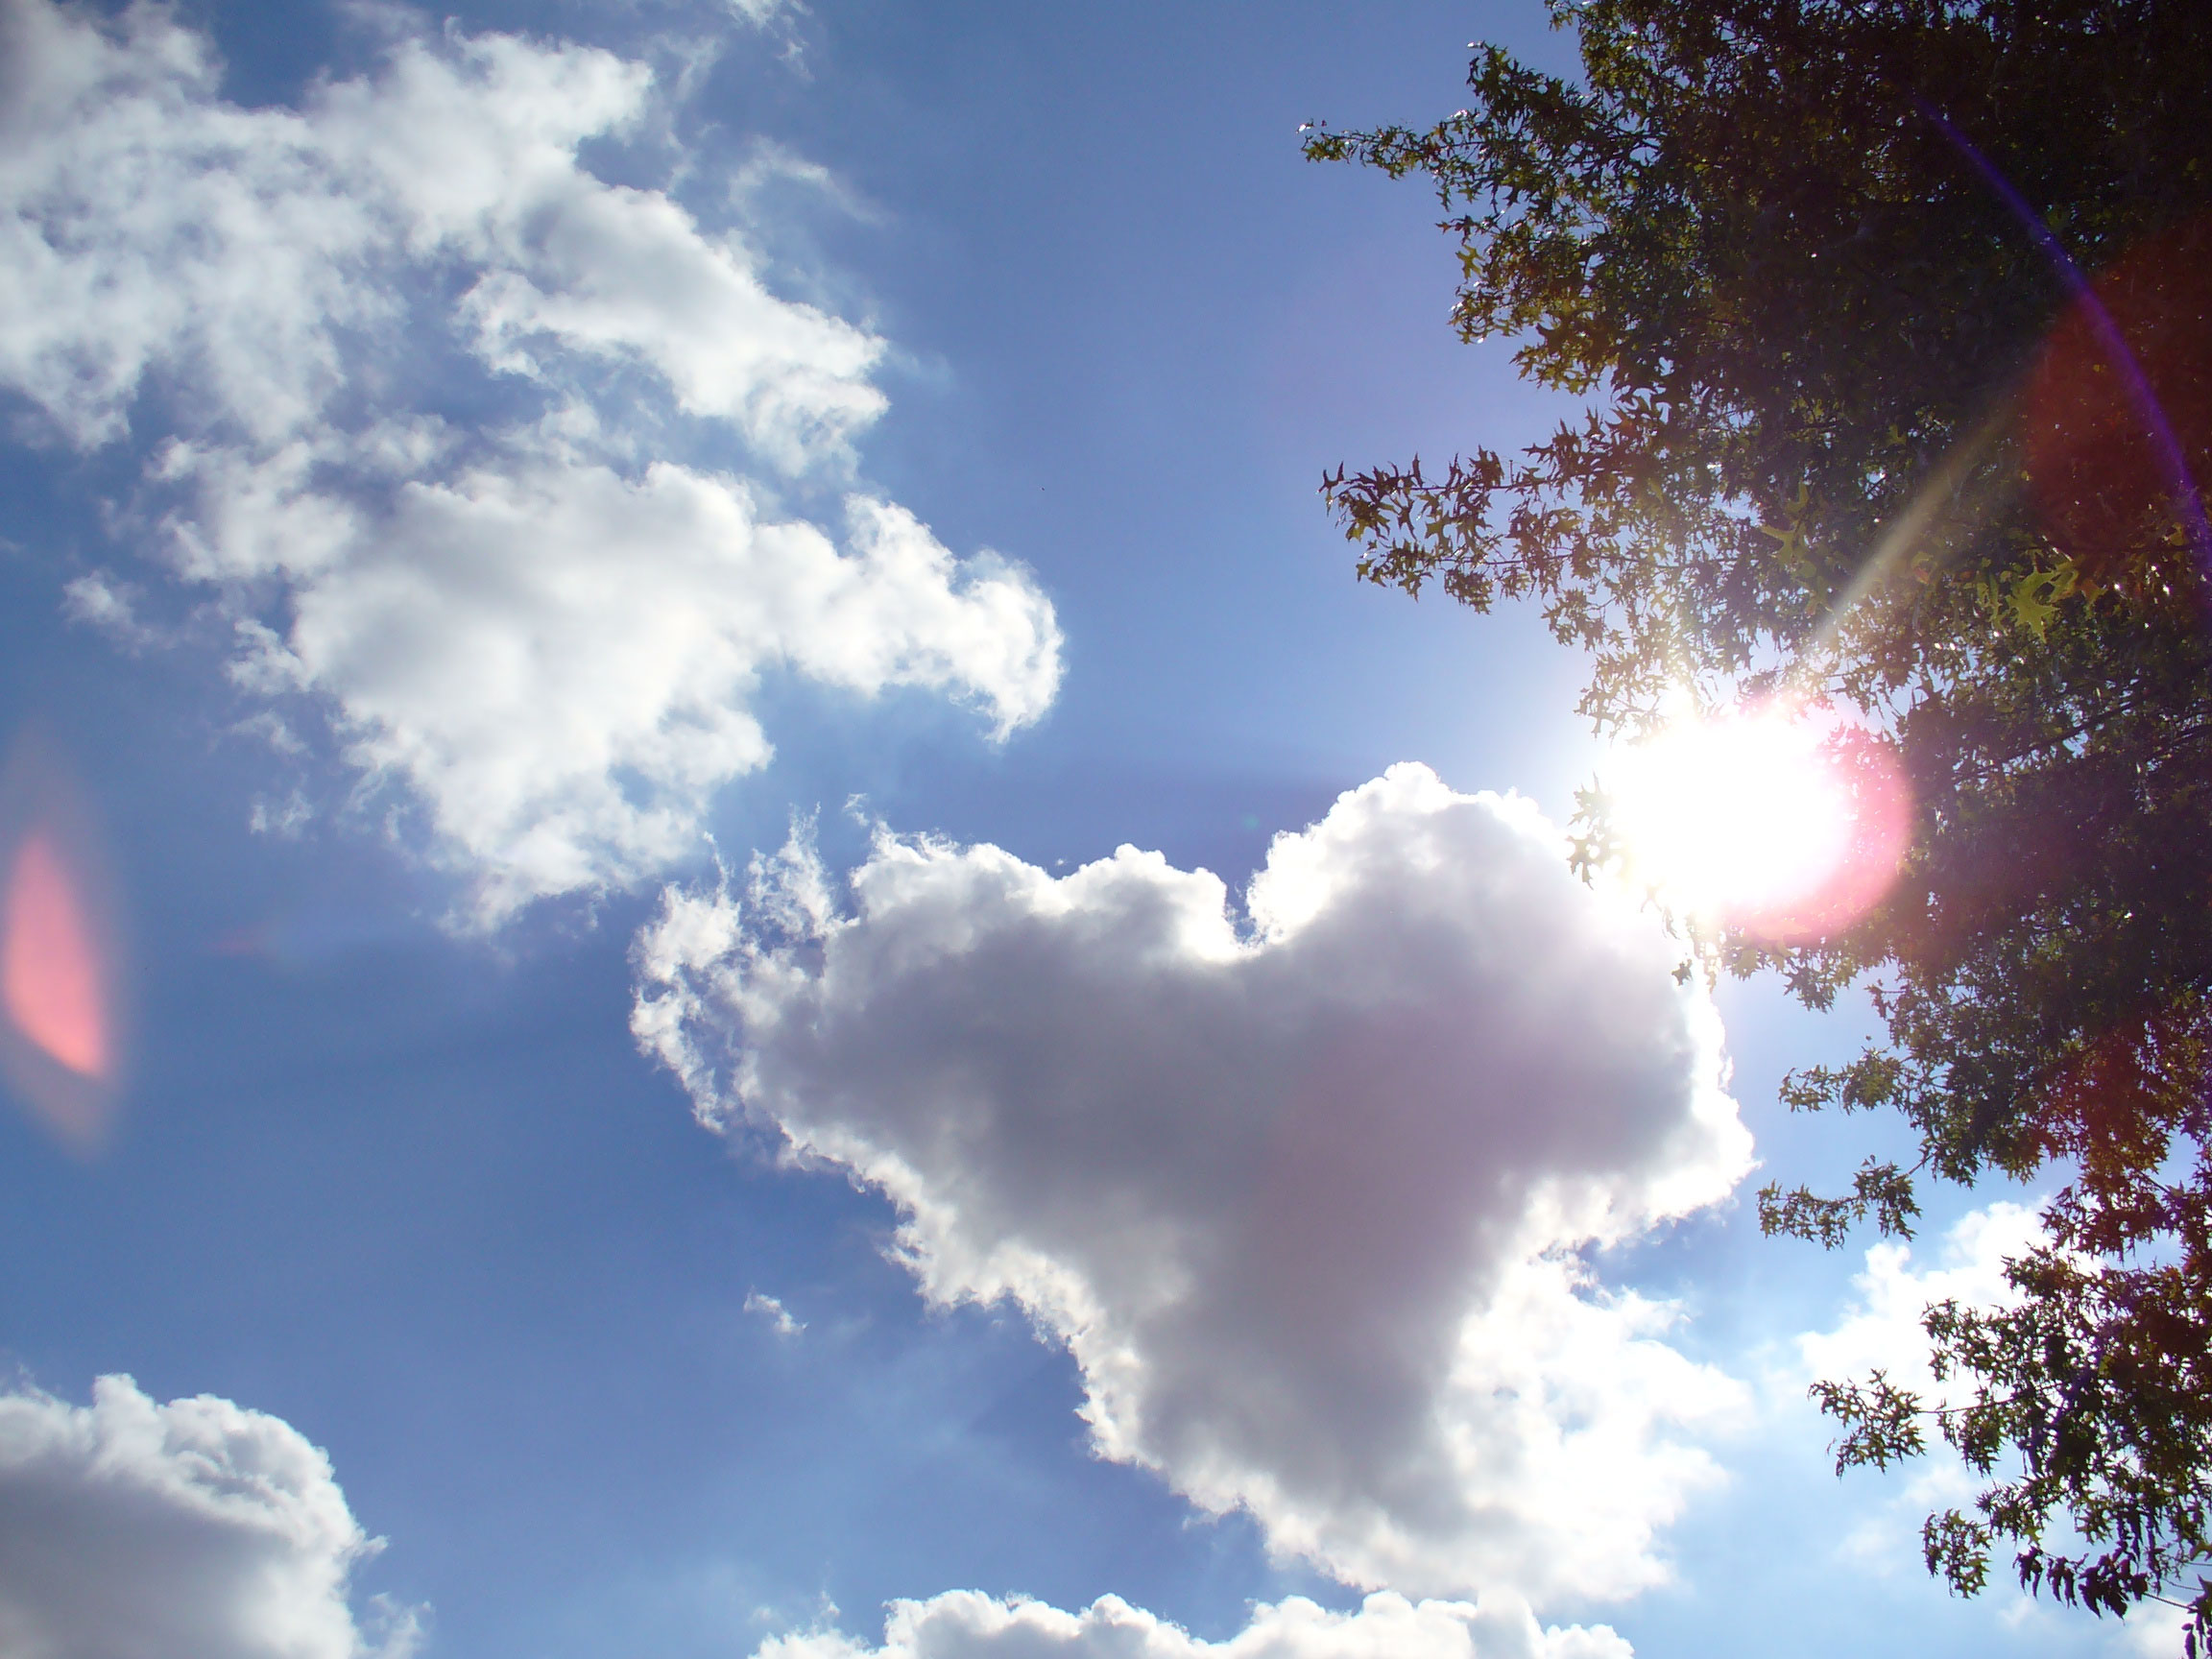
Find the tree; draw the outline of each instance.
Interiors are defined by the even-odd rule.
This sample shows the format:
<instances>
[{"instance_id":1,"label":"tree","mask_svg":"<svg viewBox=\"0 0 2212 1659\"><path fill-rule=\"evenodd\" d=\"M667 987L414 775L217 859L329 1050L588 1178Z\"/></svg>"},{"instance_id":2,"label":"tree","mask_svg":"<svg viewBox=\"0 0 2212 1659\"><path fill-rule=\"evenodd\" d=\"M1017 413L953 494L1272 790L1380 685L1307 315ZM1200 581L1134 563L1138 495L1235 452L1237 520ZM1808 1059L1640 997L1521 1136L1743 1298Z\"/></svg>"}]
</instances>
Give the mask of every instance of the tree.
<instances>
[{"instance_id":1,"label":"tree","mask_svg":"<svg viewBox=\"0 0 2212 1659\"><path fill-rule=\"evenodd\" d=\"M1854 709L1911 781L1912 836L1897 881L1870 914L1786 947L1732 934L1714 947L1732 972L1776 968L1813 1007L1870 980L1887 1038L1850 1066L1793 1073L1783 1092L1792 1108L1899 1111L1921 1138L1911 1168L1869 1159L1846 1193L1762 1192L1764 1228L1837 1246L1859 1222L1909 1237L1923 1180L2056 1179L2041 1244L2008 1266L2013 1306L1929 1310L1933 1364L1965 1385L1962 1404L1926 1403L1880 1377L1816 1390L1841 1426L1838 1469L1918 1454L1939 1432L1988 1482L1972 1507L1928 1518L1926 1561L1961 1595L1980 1591L2000 1550L2024 1586L2103 1614L2158 1598L2188 1607L2190 1654L2212 1629L2212 546L2199 486L2212 463L2212 7L2170 0L1552 0L1554 24L1579 35L1580 79L1544 75L1487 46L1472 60L1470 107L1426 130L1308 131L1306 153L1432 180L1462 264L1455 325L1463 341L1509 337L1523 376L1584 399L1586 412L1530 449L1331 473L1323 485L1370 581L1418 593L1431 581L1477 611L1525 598L1592 661L1582 709L1602 729L1649 729L1671 692L1717 705L1794 687ZM1605 802L1590 798L1578 856L1612 855Z\"/></svg>"}]
</instances>

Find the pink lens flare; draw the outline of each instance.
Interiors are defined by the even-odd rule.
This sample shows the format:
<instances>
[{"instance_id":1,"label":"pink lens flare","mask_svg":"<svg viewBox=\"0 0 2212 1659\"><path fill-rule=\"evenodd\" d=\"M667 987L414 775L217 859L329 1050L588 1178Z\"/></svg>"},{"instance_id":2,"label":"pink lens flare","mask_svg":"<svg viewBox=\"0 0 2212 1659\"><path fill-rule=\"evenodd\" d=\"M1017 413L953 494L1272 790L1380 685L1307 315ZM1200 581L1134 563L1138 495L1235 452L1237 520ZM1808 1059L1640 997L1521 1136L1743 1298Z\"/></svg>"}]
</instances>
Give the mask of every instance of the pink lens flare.
<instances>
[{"instance_id":1,"label":"pink lens flare","mask_svg":"<svg viewBox=\"0 0 2212 1659\"><path fill-rule=\"evenodd\" d=\"M99 1150L107 1138L125 1070L124 973L114 891L96 823L84 797L44 739L34 733L20 738L0 781L0 1073L21 1105L67 1148L84 1156Z\"/></svg>"},{"instance_id":2,"label":"pink lens flare","mask_svg":"<svg viewBox=\"0 0 2212 1659\"><path fill-rule=\"evenodd\" d=\"M2084 577L2104 585L2128 585L2140 563L2137 553L2149 516L2178 501L2187 512L2180 485L2201 492L2197 480L2212 476L2212 218L2198 218L2139 243L2098 276L2053 325L2025 388L2020 408L2030 487L2049 533ZM2113 337L2123 343L2128 360L2115 361ZM2200 553L2212 563L2212 546Z\"/></svg>"},{"instance_id":3,"label":"pink lens flare","mask_svg":"<svg viewBox=\"0 0 2212 1659\"><path fill-rule=\"evenodd\" d=\"M1830 723L1814 762L1825 781L1824 794L1838 819L1828 855L1807 885L1794 895L1780 895L1735 921L1743 931L1765 943L1794 946L1832 936L1866 916L1893 887L1911 841L1911 794L1894 746L1863 729L1836 721Z\"/></svg>"},{"instance_id":4,"label":"pink lens flare","mask_svg":"<svg viewBox=\"0 0 2212 1659\"><path fill-rule=\"evenodd\" d=\"M2200 248L2170 245L2163 260L2130 256L2136 269L2123 277L2124 308L2136 314L2131 320L2116 317L2109 303L2112 274L2093 284L2045 220L2008 178L1939 110L1921 101L1920 109L1978 172L2038 248L2074 299L2057 334L2075 333L2077 350L2085 344L2097 358L2094 368L2110 373L2132 410L2132 426L2149 440L2149 450L2200 568L2212 575L2212 525L2186 440L2176 429L2164 397L2176 382L2173 364L2165 366L2166 388L2159 388L2129 338L2128 323L2154 322L2151 333L2178 337L2201 374L2204 312ZM2172 293L2159 296L2156 265L2167 264L2179 281ZM2140 278L2152 276L2149 296ZM2167 318L2146 316L2163 310Z\"/></svg>"},{"instance_id":5,"label":"pink lens flare","mask_svg":"<svg viewBox=\"0 0 2212 1659\"><path fill-rule=\"evenodd\" d=\"M41 829L29 833L16 849L5 889L5 925L0 936L0 1003L24 1038L67 1069L89 1079L104 1080L108 1074L112 1053L109 1000L105 988L106 971L82 898L48 832Z\"/></svg>"},{"instance_id":6,"label":"pink lens flare","mask_svg":"<svg viewBox=\"0 0 2212 1659\"><path fill-rule=\"evenodd\" d=\"M1616 823L1626 850L1630 876L1676 909L1770 945L1799 944L1833 934L1863 917L1882 899L1897 877L1911 832L1911 793L1891 744L1826 706L1776 702L1715 717L1680 721L1620 756L1614 789Z\"/></svg>"}]
</instances>

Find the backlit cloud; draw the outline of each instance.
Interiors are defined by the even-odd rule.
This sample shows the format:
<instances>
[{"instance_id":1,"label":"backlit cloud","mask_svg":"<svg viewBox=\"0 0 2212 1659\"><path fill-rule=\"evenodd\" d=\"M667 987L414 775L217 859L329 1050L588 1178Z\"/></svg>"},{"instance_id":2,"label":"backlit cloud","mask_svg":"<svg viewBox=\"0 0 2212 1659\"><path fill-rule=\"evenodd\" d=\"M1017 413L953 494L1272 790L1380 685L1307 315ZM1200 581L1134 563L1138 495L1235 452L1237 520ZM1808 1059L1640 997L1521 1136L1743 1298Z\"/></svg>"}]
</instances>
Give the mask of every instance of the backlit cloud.
<instances>
[{"instance_id":1,"label":"backlit cloud","mask_svg":"<svg viewBox=\"0 0 2212 1659\"><path fill-rule=\"evenodd\" d=\"M173 1659L405 1659L417 1649L418 1620L410 1613L379 1606L366 1628L348 1602L349 1575L379 1547L355 1523L324 1454L283 1421L207 1396L157 1404L121 1376L100 1379L88 1407L20 1390L0 1394L0 1650L13 1659L119 1659L139 1654Z\"/></svg>"},{"instance_id":2,"label":"backlit cloud","mask_svg":"<svg viewBox=\"0 0 2212 1659\"><path fill-rule=\"evenodd\" d=\"M864 697L909 685L975 705L998 736L1039 717L1058 687L1060 637L1051 606L1022 568L990 555L959 560L908 513L852 487L852 439L886 406L870 375L884 348L868 330L771 291L740 232L709 229L666 191L605 182L578 158L581 146L633 132L656 97L650 69L602 51L488 35L402 37L370 76L316 84L298 108L245 108L223 98L211 47L164 9L135 6L112 20L46 0L0 0L0 364L26 435L84 449L132 441L146 449L145 486L128 513L174 576L213 601L236 637L232 677L252 695L308 701L373 784L398 784L426 810L436 852L475 879L475 910L489 921L538 896L634 882L692 850L711 793L771 755L751 702L764 676L789 673ZM71 590L75 611L146 634L121 585L84 578ZM848 497L827 530L779 503L793 482Z\"/></svg>"},{"instance_id":3,"label":"backlit cloud","mask_svg":"<svg viewBox=\"0 0 2212 1659\"><path fill-rule=\"evenodd\" d=\"M880 835L844 904L805 845L757 866L750 893L673 893L639 945L638 1038L683 1075L709 1123L765 1125L799 1158L846 1167L899 1207L902 1256L934 1300L1013 1298L1075 1357L1098 1451L1152 1467L1206 1509L1248 1508L1278 1550L1309 1557L1351 1581L1420 1594L1624 1595L1665 1576L1655 1533L1716 1470L1695 1436L1742 1390L1666 1343L1671 1309L1599 1284L1584 1252L1627 1241L1727 1194L1748 1164L1748 1140L1721 1085L1717 1020L1659 930L1573 879L1556 833L1527 801L1455 794L1424 768L1405 765L1345 797L1311 830L1278 837L1237 922L1218 878L1131 849L1059 878L997 849Z\"/></svg>"}]
</instances>

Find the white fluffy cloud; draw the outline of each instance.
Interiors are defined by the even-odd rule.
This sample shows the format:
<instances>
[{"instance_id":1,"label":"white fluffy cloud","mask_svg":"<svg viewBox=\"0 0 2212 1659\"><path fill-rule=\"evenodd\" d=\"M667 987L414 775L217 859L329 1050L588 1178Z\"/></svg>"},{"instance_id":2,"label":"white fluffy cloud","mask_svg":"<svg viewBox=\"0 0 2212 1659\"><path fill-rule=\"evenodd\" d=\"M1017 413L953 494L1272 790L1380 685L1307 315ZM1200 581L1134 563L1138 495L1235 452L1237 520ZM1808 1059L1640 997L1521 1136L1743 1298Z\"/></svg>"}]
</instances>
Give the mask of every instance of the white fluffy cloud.
<instances>
[{"instance_id":1,"label":"white fluffy cloud","mask_svg":"<svg viewBox=\"0 0 2212 1659\"><path fill-rule=\"evenodd\" d=\"M1077 1614L1027 1599L999 1600L973 1591L953 1591L925 1600L893 1602L882 1646L871 1648L835 1630L782 1637L763 1644L754 1659L1630 1659L1632 1647L1608 1627L1542 1628L1524 1603L1507 1597L1498 1605L1431 1600L1414 1603L1392 1592L1370 1596L1356 1613L1332 1613L1300 1597L1255 1607L1248 1626L1224 1643L1205 1642L1111 1595Z\"/></svg>"},{"instance_id":2,"label":"white fluffy cloud","mask_svg":"<svg viewBox=\"0 0 2212 1659\"><path fill-rule=\"evenodd\" d=\"M882 343L851 325L768 292L741 241L709 235L666 193L607 184L579 163L579 145L633 126L652 94L651 71L604 52L493 36L400 41L377 76L318 86L301 109L239 108L219 96L220 68L206 40L158 7L135 6L110 26L53 0L7 0L0 7L0 259L19 296L0 328L0 372L80 444L121 436L149 372L163 371L203 416L265 443L318 427L347 381L359 332L404 320L410 279L437 274L461 292L452 319L493 368L566 387L575 380L575 355L632 363L664 379L685 410L733 421L777 459L795 468L831 452L884 407L867 377Z\"/></svg>"},{"instance_id":3,"label":"white fluffy cloud","mask_svg":"<svg viewBox=\"0 0 2212 1659\"><path fill-rule=\"evenodd\" d=\"M845 550L808 522L764 522L743 483L658 463L634 479L573 455L405 486L372 547L357 524L339 523L340 554L295 591L288 635L263 634L239 669L263 685L325 689L339 698L351 758L373 775L405 777L433 804L445 837L484 870L479 898L493 916L538 895L628 881L678 860L697 844L701 807L716 785L763 764L772 748L747 704L763 672L780 666L865 695L898 684L956 691L981 684L1000 733L1033 717L1051 699L1056 674L1050 609L1017 570L986 557L960 564L902 508L857 496L850 503Z\"/></svg>"},{"instance_id":4,"label":"white fluffy cloud","mask_svg":"<svg viewBox=\"0 0 2212 1659\"><path fill-rule=\"evenodd\" d=\"M1877 1369L1930 1407L1964 1405L1972 1397L1972 1378L1956 1373L1940 1382L1932 1374L1924 1316L1930 1306L1948 1300L1984 1308L2012 1304L2019 1294L2005 1280L2004 1264L2045 1241L2037 1210L2004 1200L1961 1215L1946 1232L1926 1265L1916 1265L1911 1245L1883 1241L1867 1248L1863 1270L1853 1277L1853 1297L1831 1329L1798 1334L1792 1358L1768 1379L1796 1437L1813 1433L1806 1389L1814 1380L1864 1381ZM1841 1551L1858 1570L1913 1579L1925 1571L1919 1529L1925 1515L1946 1507L1971 1508L1973 1497L1986 1485L1938 1435L1930 1433L1927 1455L1909 1464L1902 1479L1880 1482L1870 1473L1852 1476L1860 1493L1876 1500L1850 1524L1841 1540ZM2032 1617L2032 1601L2013 1595L2008 1620ZM1822 1418L1831 1438L1837 1425Z\"/></svg>"},{"instance_id":5,"label":"white fluffy cloud","mask_svg":"<svg viewBox=\"0 0 2212 1659\"><path fill-rule=\"evenodd\" d=\"M692 848L711 791L771 753L748 705L763 675L785 671L865 696L910 685L980 706L998 735L1039 717L1057 690L1060 637L1050 605L1022 569L989 555L959 561L901 508L853 493L842 540L775 510L764 480L850 472L852 437L885 407L869 376L883 346L864 329L770 291L738 235L710 232L665 192L605 183L578 159L581 145L633 129L654 96L649 69L603 52L494 36L402 38L373 76L318 84L299 108L245 108L224 100L209 45L162 8L137 5L110 22L50 0L0 0L0 270L12 298L0 318L0 374L57 440L82 447L155 438L147 477L172 569L216 595L239 633L234 677L256 692L320 699L354 763L422 801L443 852L479 878L478 908L490 920L539 895L633 882ZM429 412L424 363L472 373L509 415L472 431ZM748 458L738 469L669 456L665 438L721 430Z\"/></svg>"},{"instance_id":6,"label":"white fluffy cloud","mask_svg":"<svg viewBox=\"0 0 2212 1659\"><path fill-rule=\"evenodd\" d=\"M1883 1241L1867 1248L1864 1270L1853 1278L1855 1299L1832 1330L1803 1334L1796 1339L1803 1379L1863 1380L1878 1368L1896 1385L1918 1392L1929 1403L1963 1404L1971 1395L1970 1380L1956 1375L1939 1382L1929 1370L1930 1343L1922 1321L1929 1307L1951 1299L1968 1307L1991 1308L2015 1304L2019 1293L2005 1280L2004 1265L2047 1241L2036 1209L2002 1200L1964 1214L1946 1231L1936 1262L1915 1268L1910 1244Z\"/></svg>"},{"instance_id":7,"label":"white fluffy cloud","mask_svg":"<svg viewBox=\"0 0 2212 1659\"><path fill-rule=\"evenodd\" d=\"M1715 1468L1685 1430L1740 1399L1738 1385L1665 1343L1671 1310L1598 1285L1580 1252L1623 1241L1725 1195L1748 1165L1748 1139L1721 1087L1718 1022L1658 930L1574 880L1556 833L1527 801L1455 794L1424 768L1405 765L1341 799L1318 826L1277 839L1236 924L1221 881L1129 848L1059 879L997 849L879 836L844 913L804 845L759 867L743 906L727 892L673 894L639 944L638 1038L684 1075L709 1122L752 1121L885 1191L902 1213L900 1248L930 1297L1016 1300L1075 1356L1097 1449L1152 1467L1207 1509L1249 1508L1280 1551L1306 1555L1351 1581L1424 1594L1505 1591L1544 1599L1627 1594L1664 1575L1653 1535Z\"/></svg>"},{"instance_id":8,"label":"white fluffy cloud","mask_svg":"<svg viewBox=\"0 0 2212 1659\"><path fill-rule=\"evenodd\" d=\"M156 1405L123 1376L100 1379L88 1408L23 1390L0 1394L0 1650L13 1659L402 1659L416 1647L416 1621L385 1610L384 1629L373 1640L348 1604L350 1571L376 1549L350 1514L325 1455L283 1421L208 1396Z\"/></svg>"},{"instance_id":9,"label":"white fluffy cloud","mask_svg":"<svg viewBox=\"0 0 2212 1659\"><path fill-rule=\"evenodd\" d=\"M2005 1279L2005 1264L2049 1243L2038 1205L1998 1200L1958 1217L1917 1265L1912 1245L1882 1241L1867 1248L1863 1270L1853 1278L1853 1297L1831 1329L1799 1334L1794 1364L1771 1380L1798 1403L1812 1379L1863 1380L1876 1369L1929 1406L1960 1406L1972 1399L1973 1378L1957 1373L1939 1381L1931 1373L1924 1317L1929 1307L1950 1300L1973 1308L2016 1306L2021 1293ZM1840 1549L1854 1570L1919 1580L1926 1571L1919 1530L1925 1515L1953 1506L1969 1512L1988 1481L1933 1432L1927 1455L1886 1482L1868 1472L1850 1478L1872 1486L1880 1499L1850 1526ZM2001 1576L1986 1598L1994 1606L1992 1647L2025 1647L2037 1638L2053 1646L2094 1642L2094 1651L2120 1658L2169 1659L2182 1650L2185 1617L2177 1606L2149 1602L2088 1634L2080 1623L2078 1612L2028 1595Z\"/></svg>"}]
</instances>

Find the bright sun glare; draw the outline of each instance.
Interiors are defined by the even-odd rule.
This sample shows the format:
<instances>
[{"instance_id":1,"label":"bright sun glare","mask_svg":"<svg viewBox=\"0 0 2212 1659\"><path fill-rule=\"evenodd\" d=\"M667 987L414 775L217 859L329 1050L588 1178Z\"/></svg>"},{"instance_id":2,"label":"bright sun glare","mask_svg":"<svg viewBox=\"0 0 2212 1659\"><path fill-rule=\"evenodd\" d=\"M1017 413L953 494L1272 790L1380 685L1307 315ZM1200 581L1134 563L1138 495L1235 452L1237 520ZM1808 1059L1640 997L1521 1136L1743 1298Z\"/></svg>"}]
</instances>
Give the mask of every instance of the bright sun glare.
<instances>
[{"instance_id":1,"label":"bright sun glare","mask_svg":"<svg viewBox=\"0 0 2212 1659\"><path fill-rule=\"evenodd\" d=\"M1677 721L1653 738L1617 753L1609 781L1616 825L1626 853L1629 878L1682 911L1779 942L1809 936L1854 919L1879 899L1894 877L1908 827L1903 780L1886 748L1851 740L1853 733L1830 711L1774 707L1715 718Z\"/></svg>"}]
</instances>

